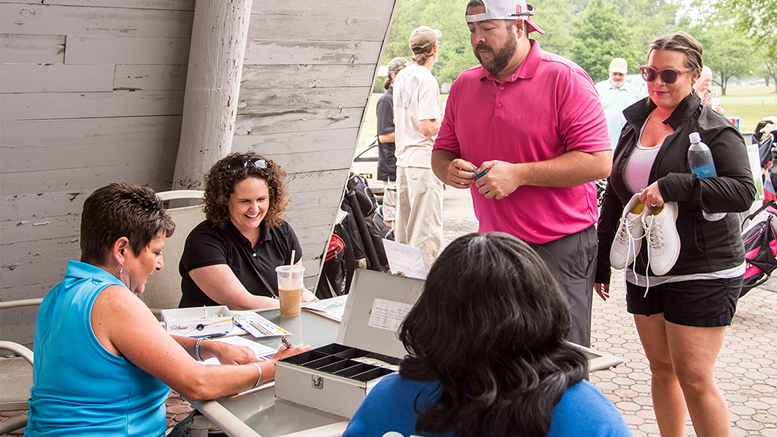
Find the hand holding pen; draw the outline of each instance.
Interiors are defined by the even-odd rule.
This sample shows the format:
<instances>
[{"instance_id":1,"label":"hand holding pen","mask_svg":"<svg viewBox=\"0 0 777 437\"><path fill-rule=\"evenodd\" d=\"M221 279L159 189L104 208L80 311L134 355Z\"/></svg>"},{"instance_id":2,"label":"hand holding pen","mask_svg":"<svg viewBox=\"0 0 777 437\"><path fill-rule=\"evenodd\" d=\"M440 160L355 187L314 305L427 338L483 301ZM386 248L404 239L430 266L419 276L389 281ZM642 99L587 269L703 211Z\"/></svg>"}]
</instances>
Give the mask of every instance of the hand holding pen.
<instances>
[{"instance_id":1,"label":"hand holding pen","mask_svg":"<svg viewBox=\"0 0 777 437\"><path fill-rule=\"evenodd\" d=\"M283 345L286 349L292 349L293 347L291 343L289 341L286 336L281 336L281 338L280 338Z\"/></svg>"}]
</instances>

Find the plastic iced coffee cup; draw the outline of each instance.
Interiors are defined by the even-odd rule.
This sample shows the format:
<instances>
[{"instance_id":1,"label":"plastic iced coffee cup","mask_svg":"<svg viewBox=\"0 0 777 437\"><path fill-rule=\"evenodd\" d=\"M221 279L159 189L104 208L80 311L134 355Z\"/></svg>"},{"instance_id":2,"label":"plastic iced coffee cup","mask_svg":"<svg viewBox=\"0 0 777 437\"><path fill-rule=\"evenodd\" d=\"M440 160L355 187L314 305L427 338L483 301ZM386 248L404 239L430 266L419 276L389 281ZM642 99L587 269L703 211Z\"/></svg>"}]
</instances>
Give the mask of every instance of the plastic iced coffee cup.
<instances>
[{"instance_id":1,"label":"plastic iced coffee cup","mask_svg":"<svg viewBox=\"0 0 777 437\"><path fill-rule=\"evenodd\" d=\"M299 316L301 308L301 302L303 286L303 280L305 267L296 265L284 265L276 268L279 295L280 315L290 317Z\"/></svg>"}]
</instances>

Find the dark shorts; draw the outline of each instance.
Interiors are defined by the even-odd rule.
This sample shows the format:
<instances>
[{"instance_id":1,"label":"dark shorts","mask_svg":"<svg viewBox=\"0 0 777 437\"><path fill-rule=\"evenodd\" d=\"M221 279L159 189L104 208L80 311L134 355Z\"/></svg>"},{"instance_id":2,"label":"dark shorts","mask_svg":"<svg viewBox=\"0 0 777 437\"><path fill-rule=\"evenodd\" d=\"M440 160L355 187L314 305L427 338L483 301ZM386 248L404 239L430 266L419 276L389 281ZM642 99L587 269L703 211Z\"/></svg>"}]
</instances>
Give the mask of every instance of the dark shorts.
<instances>
[{"instance_id":1,"label":"dark shorts","mask_svg":"<svg viewBox=\"0 0 777 437\"><path fill-rule=\"evenodd\" d=\"M727 279L701 280L664 284L650 287L647 297L644 297L645 288L627 282L627 309L629 313L649 316L653 314L663 313L664 319L672 323L686 326L707 327L717 327L730 325L736 309L737 300L743 285L743 277Z\"/></svg>"}]
</instances>

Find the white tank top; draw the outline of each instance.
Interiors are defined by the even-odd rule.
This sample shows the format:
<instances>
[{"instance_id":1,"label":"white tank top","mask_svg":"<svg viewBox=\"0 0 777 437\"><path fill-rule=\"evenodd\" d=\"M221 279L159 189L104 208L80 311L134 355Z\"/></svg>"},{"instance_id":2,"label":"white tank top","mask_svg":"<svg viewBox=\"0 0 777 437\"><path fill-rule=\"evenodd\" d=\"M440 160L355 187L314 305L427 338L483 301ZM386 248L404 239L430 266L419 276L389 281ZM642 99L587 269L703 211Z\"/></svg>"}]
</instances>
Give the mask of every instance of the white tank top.
<instances>
[{"instance_id":1,"label":"white tank top","mask_svg":"<svg viewBox=\"0 0 777 437\"><path fill-rule=\"evenodd\" d=\"M653 147L645 147L641 145L641 137L645 126L643 125L640 131L636 146L625 167L623 175L624 184L631 194L638 193L645 189L648 185L651 170L656 157L663 144Z\"/></svg>"}]
</instances>

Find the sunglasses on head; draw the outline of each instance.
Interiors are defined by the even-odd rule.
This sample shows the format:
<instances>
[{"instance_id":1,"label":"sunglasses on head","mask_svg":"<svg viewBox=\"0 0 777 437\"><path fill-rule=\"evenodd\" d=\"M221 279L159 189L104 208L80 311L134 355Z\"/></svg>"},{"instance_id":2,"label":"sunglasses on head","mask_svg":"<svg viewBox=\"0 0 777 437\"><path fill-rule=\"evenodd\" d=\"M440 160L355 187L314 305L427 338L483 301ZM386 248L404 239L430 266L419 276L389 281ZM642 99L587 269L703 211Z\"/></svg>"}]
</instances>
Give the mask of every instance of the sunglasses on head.
<instances>
[{"instance_id":1,"label":"sunglasses on head","mask_svg":"<svg viewBox=\"0 0 777 437\"><path fill-rule=\"evenodd\" d=\"M640 69L642 78L647 82L653 82L659 75L664 83L669 84L675 83L679 75L679 74L693 70L691 68L679 69L667 68L659 71L650 66L641 66Z\"/></svg>"},{"instance_id":2,"label":"sunglasses on head","mask_svg":"<svg viewBox=\"0 0 777 437\"><path fill-rule=\"evenodd\" d=\"M260 158L249 158L237 157L230 161L228 165L228 169L234 172L239 171L243 169L248 167L252 167L260 169L265 169L269 166L266 161Z\"/></svg>"}]
</instances>

